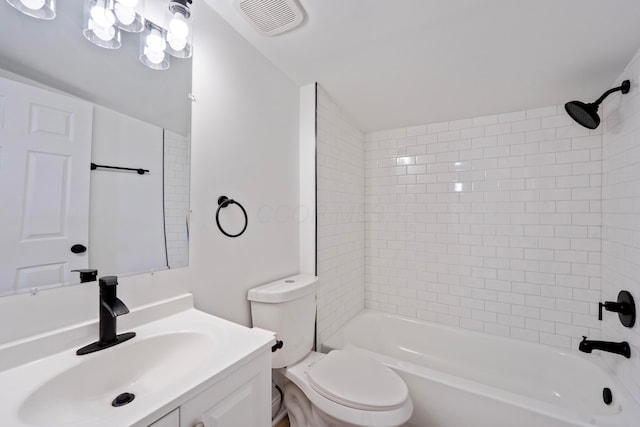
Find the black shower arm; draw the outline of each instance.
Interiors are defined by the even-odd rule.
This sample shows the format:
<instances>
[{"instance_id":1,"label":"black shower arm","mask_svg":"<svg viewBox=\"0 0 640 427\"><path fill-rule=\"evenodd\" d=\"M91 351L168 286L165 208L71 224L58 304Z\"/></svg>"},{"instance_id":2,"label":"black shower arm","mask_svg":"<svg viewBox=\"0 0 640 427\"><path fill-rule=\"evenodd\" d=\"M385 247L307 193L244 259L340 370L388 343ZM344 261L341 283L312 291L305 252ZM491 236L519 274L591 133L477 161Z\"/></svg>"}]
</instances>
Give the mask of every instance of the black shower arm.
<instances>
[{"instance_id":1,"label":"black shower arm","mask_svg":"<svg viewBox=\"0 0 640 427\"><path fill-rule=\"evenodd\" d=\"M624 94L628 93L630 89L630 80L626 80L622 82L622 85L616 88L613 88L607 91L599 98L594 102L593 101L592 105L597 106L601 104L606 97L615 92L620 91Z\"/></svg>"}]
</instances>

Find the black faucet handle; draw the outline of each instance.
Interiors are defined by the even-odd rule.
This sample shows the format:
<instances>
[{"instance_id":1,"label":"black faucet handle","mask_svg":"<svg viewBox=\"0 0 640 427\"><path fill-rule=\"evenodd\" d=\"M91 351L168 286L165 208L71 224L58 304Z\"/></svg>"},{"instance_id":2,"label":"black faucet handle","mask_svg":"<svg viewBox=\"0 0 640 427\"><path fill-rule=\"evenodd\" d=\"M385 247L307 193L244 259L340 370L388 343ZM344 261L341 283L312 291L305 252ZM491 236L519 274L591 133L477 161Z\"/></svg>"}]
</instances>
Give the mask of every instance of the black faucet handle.
<instances>
[{"instance_id":1,"label":"black faucet handle","mask_svg":"<svg viewBox=\"0 0 640 427\"><path fill-rule=\"evenodd\" d=\"M128 308L120 299L116 298L109 304L103 300L101 303L102 308L106 311L111 318L130 313Z\"/></svg>"},{"instance_id":2,"label":"black faucet handle","mask_svg":"<svg viewBox=\"0 0 640 427\"><path fill-rule=\"evenodd\" d=\"M124 315L129 313L129 309L128 308L118 297L114 299L112 308L113 312L116 316Z\"/></svg>"},{"instance_id":3,"label":"black faucet handle","mask_svg":"<svg viewBox=\"0 0 640 427\"><path fill-rule=\"evenodd\" d=\"M118 280L117 276L104 276L99 279L99 285L101 288L112 287L118 285Z\"/></svg>"},{"instance_id":4,"label":"black faucet handle","mask_svg":"<svg viewBox=\"0 0 640 427\"><path fill-rule=\"evenodd\" d=\"M97 269L78 269L74 270L70 270L73 272L79 272L80 282L83 283L96 281L97 277L98 271Z\"/></svg>"}]
</instances>

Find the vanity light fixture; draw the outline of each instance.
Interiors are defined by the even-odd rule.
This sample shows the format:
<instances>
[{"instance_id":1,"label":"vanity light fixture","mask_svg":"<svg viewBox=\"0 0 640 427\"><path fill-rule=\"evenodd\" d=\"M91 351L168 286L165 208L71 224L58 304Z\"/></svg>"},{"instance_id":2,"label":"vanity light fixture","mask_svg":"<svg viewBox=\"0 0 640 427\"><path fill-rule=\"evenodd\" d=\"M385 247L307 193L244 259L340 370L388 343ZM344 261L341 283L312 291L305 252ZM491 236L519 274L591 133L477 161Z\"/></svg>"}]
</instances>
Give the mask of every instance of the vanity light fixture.
<instances>
[{"instance_id":1,"label":"vanity light fixture","mask_svg":"<svg viewBox=\"0 0 640 427\"><path fill-rule=\"evenodd\" d=\"M170 65L170 55L179 58L192 58L193 26L193 18L191 8L192 0L167 0L164 16L159 8L161 22L155 23L145 18L145 0L84 0L83 29L84 37L97 46L108 49L117 49L121 47L121 32L140 33L140 50L139 59L146 66L155 70L167 70ZM25 14L38 19L51 20L56 17L55 6L57 0L6 0L10 5Z\"/></svg>"},{"instance_id":2,"label":"vanity light fixture","mask_svg":"<svg viewBox=\"0 0 640 427\"><path fill-rule=\"evenodd\" d=\"M56 15L55 6L55 0L7 0L8 3L16 9L29 16L39 19L46 20L50 20L54 19Z\"/></svg>"}]
</instances>

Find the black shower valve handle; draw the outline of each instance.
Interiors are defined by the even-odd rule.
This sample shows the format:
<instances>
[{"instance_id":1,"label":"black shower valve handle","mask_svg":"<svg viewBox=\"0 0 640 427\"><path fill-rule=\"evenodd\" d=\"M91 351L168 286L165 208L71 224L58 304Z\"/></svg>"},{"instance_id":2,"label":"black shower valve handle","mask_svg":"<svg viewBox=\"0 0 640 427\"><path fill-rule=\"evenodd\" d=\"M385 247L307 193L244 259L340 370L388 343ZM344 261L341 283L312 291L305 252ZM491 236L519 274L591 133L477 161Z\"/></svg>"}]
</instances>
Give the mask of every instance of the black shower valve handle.
<instances>
[{"instance_id":1,"label":"black shower valve handle","mask_svg":"<svg viewBox=\"0 0 640 427\"><path fill-rule=\"evenodd\" d=\"M621 303L610 301L603 302L599 302L599 309L598 320L603 320L603 308L608 311L615 312L623 314L627 314L629 311L628 305L623 302L619 302Z\"/></svg>"},{"instance_id":2,"label":"black shower valve handle","mask_svg":"<svg viewBox=\"0 0 640 427\"><path fill-rule=\"evenodd\" d=\"M635 323L636 313L635 305L632 295L627 291L620 291L618 295L617 301L611 301L599 302L598 307L598 320L603 321L603 309L610 312L616 312L623 326L632 328Z\"/></svg>"}]
</instances>

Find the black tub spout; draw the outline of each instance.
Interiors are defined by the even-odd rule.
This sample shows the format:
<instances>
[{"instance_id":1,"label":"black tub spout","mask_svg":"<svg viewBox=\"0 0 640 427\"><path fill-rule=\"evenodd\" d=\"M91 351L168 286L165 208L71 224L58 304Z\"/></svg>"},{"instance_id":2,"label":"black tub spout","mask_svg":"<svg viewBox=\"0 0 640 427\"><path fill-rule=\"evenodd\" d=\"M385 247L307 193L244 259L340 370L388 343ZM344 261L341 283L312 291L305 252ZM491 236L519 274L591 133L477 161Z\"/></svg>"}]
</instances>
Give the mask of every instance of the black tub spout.
<instances>
[{"instance_id":1,"label":"black tub spout","mask_svg":"<svg viewBox=\"0 0 640 427\"><path fill-rule=\"evenodd\" d=\"M627 358L630 358L630 347L627 341L619 342L611 342L605 341L587 340L587 336L583 336L583 339L580 343L578 349L583 352L590 353L594 350L599 350L613 353L622 355Z\"/></svg>"}]
</instances>

